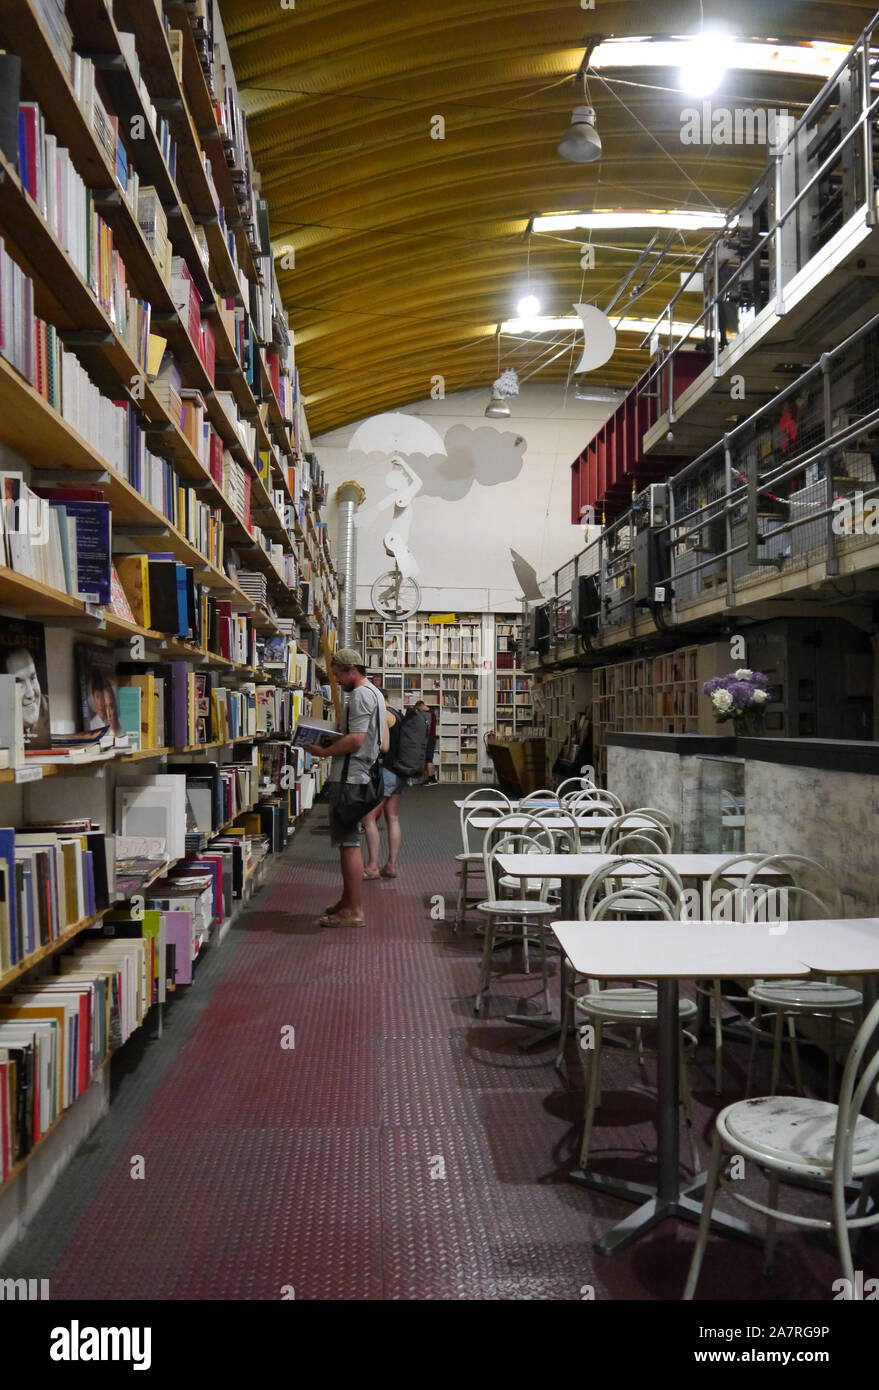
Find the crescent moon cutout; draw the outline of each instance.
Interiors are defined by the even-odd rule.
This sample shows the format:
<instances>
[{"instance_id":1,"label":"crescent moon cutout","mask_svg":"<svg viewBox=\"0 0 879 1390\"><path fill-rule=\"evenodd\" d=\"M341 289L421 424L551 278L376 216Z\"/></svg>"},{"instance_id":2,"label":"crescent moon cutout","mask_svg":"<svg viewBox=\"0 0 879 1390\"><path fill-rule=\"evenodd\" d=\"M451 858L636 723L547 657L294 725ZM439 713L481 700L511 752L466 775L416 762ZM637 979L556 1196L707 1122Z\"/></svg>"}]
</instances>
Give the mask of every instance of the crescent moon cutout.
<instances>
[{"instance_id":1,"label":"crescent moon cutout","mask_svg":"<svg viewBox=\"0 0 879 1390\"><path fill-rule=\"evenodd\" d=\"M591 305L578 304L573 306L583 325L585 343L582 356L574 374L595 370L610 359L614 352L616 341L616 333L607 316L595 306Z\"/></svg>"}]
</instances>

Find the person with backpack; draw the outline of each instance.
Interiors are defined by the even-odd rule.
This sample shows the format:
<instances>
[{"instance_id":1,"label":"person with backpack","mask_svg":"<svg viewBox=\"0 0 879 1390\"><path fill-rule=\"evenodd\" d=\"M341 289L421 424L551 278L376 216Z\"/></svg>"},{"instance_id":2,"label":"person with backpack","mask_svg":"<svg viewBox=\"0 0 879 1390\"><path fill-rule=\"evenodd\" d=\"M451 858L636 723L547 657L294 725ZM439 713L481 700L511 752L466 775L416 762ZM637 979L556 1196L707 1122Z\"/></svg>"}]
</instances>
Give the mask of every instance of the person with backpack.
<instances>
[{"instance_id":1,"label":"person with backpack","mask_svg":"<svg viewBox=\"0 0 879 1390\"><path fill-rule=\"evenodd\" d=\"M428 738L428 722L413 706L404 714L389 708L387 712L389 724L389 747L383 758L384 797L381 804L363 819L362 823L369 856L364 871L364 879L391 878L397 877L397 863L402 841L402 831L400 819L400 797L409 780L420 777L424 769ZM387 861L383 867L379 867L380 843L379 820L383 811L386 823L388 844Z\"/></svg>"},{"instance_id":2,"label":"person with backpack","mask_svg":"<svg viewBox=\"0 0 879 1390\"><path fill-rule=\"evenodd\" d=\"M415 707L428 723L428 739L425 754L425 764L423 786L429 786L438 784L438 778L434 761L437 733L437 721L436 710L428 706L422 698L416 702Z\"/></svg>"}]
</instances>

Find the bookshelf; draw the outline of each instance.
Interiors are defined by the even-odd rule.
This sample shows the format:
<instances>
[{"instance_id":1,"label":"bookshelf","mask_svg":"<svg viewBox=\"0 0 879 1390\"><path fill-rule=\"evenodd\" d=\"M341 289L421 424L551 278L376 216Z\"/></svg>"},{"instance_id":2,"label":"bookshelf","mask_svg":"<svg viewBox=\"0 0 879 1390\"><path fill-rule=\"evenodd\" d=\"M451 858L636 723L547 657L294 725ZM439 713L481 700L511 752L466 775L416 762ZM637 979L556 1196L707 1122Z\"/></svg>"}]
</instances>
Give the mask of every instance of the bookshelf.
<instances>
[{"instance_id":1,"label":"bookshelf","mask_svg":"<svg viewBox=\"0 0 879 1390\"><path fill-rule=\"evenodd\" d=\"M363 614L357 620L356 634L371 678L380 685L388 703L399 708L408 707L422 699L437 715L436 761L441 782L476 782L481 780L481 753L485 714L485 686L483 617L471 615L459 617L454 623L432 625L426 617L414 617L402 623L393 623Z\"/></svg>"},{"instance_id":2,"label":"bookshelf","mask_svg":"<svg viewBox=\"0 0 879 1390\"><path fill-rule=\"evenodd\" d=\"M0 148L0 441L0 631L34 638L43 735L63 742L101 722L79 685L73 648L85 646L118 678L120 663L133 663L156 683L155 701L175 721L163 738L150 739L147 721L98 755L67 762L32 763L7 723L9 767L0 769L0 870L8 890L0 916L0 987L44 988L71 950L90 940L107 914L130 902L132 875L119 872L117 794L122 787L174 785L168 799L212 787L201 821L186 814L185 852L166 852L136 890L235 867L236 887L215 897L195 949L222 937L294 824L321 790L328 766L290 747L289 731L301 708L325 715L330 701L320 634L335 644L338 584L321 509L326 485L311 445L289 323L278 292L265 203L252 167L244 118L216 6L211 28L199 6L121 0L0 0L0 49L21 59L20 135ZM178 588L175 615L154 608L152 625L132 617L134 596L114 571L124 557L145 557L150 596L161 566ZM5 1220L30 1214L9 1187L41 1144L17 1137L27 1152L0 1152L0 1251L10 1242ZM51 865L51 889L35 909L27 874ZM44 1138L63 1134L69 1108L91 1115L84 1091L57 1115ZM25 837L41 825L60 825L48 848L31 847ZM157 973L179 978L155 937ZM198 710L198 689L216 691L219 704ZM91 576L104 566L108 592L91 593ZM14 706L27 675L3 687ZM87 1080L100 1085L110 1052ZM72 1123L77 1143L93 1119ZM146 932L131 937L131 950L145 948ZM73 898L96 909L72 914ZM58 1167L72 1147L60 1139Z\"/></svg>"},{"instance_id":3,"label":"bookshelf","mask_svg":"<svg viewBox=\"0 0 879 1390\"><path fill-rule=\"evenodd\" d=\"M591 673L575 670L567 670L546 678L539 685L539 708L546 741L545 750L548 785L552 784L552 768L560 754L576 751L586 733L592 709L593 682Z\"/></svg>"},{"instance_id":4,"label":"bookshelf","mask_svg":"<svg viewBox=\"0 0 879 1390\"><path fill-rule=\"evenodd\" d=\"M499 617L495 619L495 732L499 738L520 737L533 726L533 713L531 693L532 677L524 672L522 666L522 622L520 617Z\"/></svg>"},{"instance_id":5,"label":"bookshelf","mask_svg":"<svg viewBox=\"0 0 879 1390\"><path fill-rule=\"evenodd\" d=\"M636 731L665 733L715 733L717 728L708 699L702 695L702 683L718 672L729 669L729 648L727 643L709 643L596 668L592 673L594 682L594 745L596 772L603 777L607 767L606 738L610 732Z\"/></svg>"}]
</instances>

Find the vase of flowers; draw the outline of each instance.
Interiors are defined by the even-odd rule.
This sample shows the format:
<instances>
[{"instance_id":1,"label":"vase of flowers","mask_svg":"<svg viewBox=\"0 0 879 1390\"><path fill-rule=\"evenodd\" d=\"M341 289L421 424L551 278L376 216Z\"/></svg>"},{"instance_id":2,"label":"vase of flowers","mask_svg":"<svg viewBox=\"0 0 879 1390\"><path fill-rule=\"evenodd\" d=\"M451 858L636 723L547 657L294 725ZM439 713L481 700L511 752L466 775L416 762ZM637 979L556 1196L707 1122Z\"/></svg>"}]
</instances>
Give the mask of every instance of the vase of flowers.
<instances>
[{"instance_id":1,"label":"vase of flowers","mask_svg":"<svg viewBox=\"0 0 879 1390\"><path fill-rule=\"evenodd\" d=\"M764 733L763 718L765 706L768 700L768 678L765 673L753 671L747 668L740 668L734 672L712 678L703 684L703 691L711 700L716 720L720 723L733 720L737 736L750 737L760 736Z\"/></svg>"}]
</instances>

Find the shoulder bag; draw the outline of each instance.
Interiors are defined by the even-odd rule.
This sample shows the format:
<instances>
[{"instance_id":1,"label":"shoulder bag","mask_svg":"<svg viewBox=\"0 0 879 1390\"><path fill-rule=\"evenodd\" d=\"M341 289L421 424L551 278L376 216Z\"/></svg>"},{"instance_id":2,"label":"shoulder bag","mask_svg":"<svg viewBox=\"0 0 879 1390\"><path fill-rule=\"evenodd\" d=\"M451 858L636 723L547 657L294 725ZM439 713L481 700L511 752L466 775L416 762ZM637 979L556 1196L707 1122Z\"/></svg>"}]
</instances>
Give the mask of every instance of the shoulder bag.
<instances>
[{"instance_id":1,"label":"shoulder bag","mask_svg":"<svg viewBox=\"0 0 879 1390\"><path fill-rule=\"evenodd\" d=\"M384 796L381 751L369 769L369 782L361 784L348 783L350 754L345 756L335 805L335 816L344 829L353 829L360 821L380 804ZM379 700L375 699L375 715L377 727L377 743L380 751L382 734L379 718ZM346 733L350 720L349 712L346 716Z\"/></svg>"}]
</instances>

